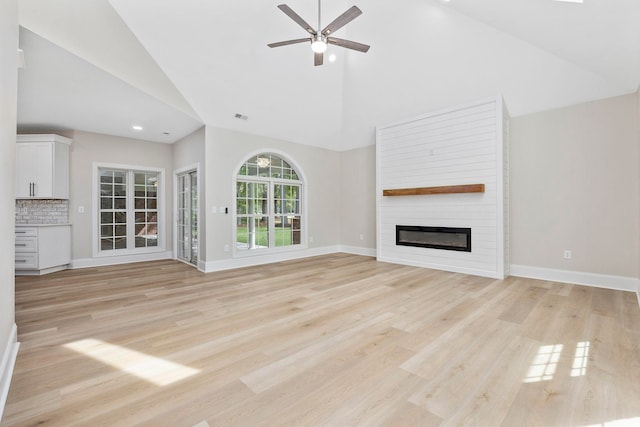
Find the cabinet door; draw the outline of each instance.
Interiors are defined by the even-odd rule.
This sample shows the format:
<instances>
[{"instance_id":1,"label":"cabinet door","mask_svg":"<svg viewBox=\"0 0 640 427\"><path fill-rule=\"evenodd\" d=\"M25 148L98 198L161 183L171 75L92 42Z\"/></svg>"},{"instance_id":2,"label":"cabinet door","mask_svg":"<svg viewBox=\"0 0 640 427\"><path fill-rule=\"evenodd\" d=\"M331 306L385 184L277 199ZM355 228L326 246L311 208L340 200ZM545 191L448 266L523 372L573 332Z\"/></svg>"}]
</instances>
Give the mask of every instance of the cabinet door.
<instances>
[{"instance_id":1,"label":"cabinet door","mask_svg":"<svg viewBox=\"0 0 640 427\"><path fill-rule=\"evenodd\" d=\"M19 143L16 148L16 198L27 198L32 197L32 189L36 179L35 166L34 160L36 149L35 144L31 144Z\"/></svg>"},{"instance_id":2,"label":"cabinet door","mask_svg":"<svg viewBox=\"0 0 640 427\"><path fill-rule=\"evenodd\" d=\"M45 198L53 196L53 143L18 143L16 149L16 198L33 198L31 197Z\"/></svg>"},{"instance_id":3,"label":"cabinet door","mask_svg":"<svg viewBox=\"0 0 640 427\"><path fill-rule=\"evenodd\" d=\"M53 144L49 143L44 143L42 144L37 144L35 148L34 159L36 177L35 181L34 196L40 198L53 196Z\"/></svg>"}]
</instances>

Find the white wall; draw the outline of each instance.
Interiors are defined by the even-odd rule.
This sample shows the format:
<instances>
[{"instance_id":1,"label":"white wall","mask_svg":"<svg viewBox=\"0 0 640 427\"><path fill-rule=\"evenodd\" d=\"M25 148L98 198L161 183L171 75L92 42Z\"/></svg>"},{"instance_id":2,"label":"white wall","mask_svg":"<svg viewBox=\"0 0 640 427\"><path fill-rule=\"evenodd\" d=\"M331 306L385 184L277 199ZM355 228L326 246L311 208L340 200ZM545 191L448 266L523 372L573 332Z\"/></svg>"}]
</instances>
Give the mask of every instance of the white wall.
<instances>
[{"instance_id":1,"label":"white wall","mask_svg":"<svg viewBox=\"0 0 640 427\"><path fill-rule=\"evenodd\" d=\"M94 162L119 164L146 167L164 168L165 172L166 251L171 251L172 245L172 217L173 186L172 175L172 146L168 144L163 144L113 136L80 131L76 131L68 137L73 138L70 156L70 198L69 205L70 221L72 225L72 267L81 267L123 262L116 257L93 258L92 243L92 235L96 232L93 228L92 211L92 200L93 188L92 175ZM128 261L149 259L149 255L123 259ZM80 206L84 207L84 213L77 212Z\"/></svg>"},{"instance_id":2,"label":"white wall","mask_svg":"<svg viewBox=\"0 0 640 427\"><path fill-rule=\"evenodd\" d=\"M0 3L0 224L0 286L0 418L1 418L9 385L13 363L17 350L15 331L14 243L15 171L15 147L17 91L18 8L18 0L7 0Z\"/></svg>"},{"instance_id":3,"label":"white wall","mask_svg":"<svg viewBox=\"0 0 640 427\"><path fill-rule=\"evenodd\" d=\"M341 212L340 233L340 243L345 251L375 256L376 242L376 224L375 220L376 206L376 182L375 159L375 145L346 151L340 153L341 169L341 176L340 193L341 197L340 208Z\"/></svg>"},{"instance_id":4,"label":"white wall","mask_svg":"<svg viewBox=\"0 0 640 427\"><path fill-rule=\"evenodd\" d=\"M586 280L583 274L567 275L563 272L588 273L596 285L605 285L613 279L619 284L612 286L630 290L636 289L639 266L639 155L637 96L633 94L591 102L561 109L518 117L511 120L511 256L514 275L542 275L548 268L565 277L569 281ZM572 250L572 260L563 259L563 250Z\"/></svg>"},{"instance_id":5,"label":"white wall","mask_svg":"<svg viewBox=\"0 0 640 427\"><path fill-rule=\"evenodd\" d=\"M180 170L193 165L197 165L199 173L200 179L198 183L199 189L199 218L206 218L206 199L205 162L205 128L204 126L191 134L172 144L172 153L173 169L171 173L173 175L176 170ZM198 260L206 260L206 221L199 221L199 249ZM176 206L174 206L174 218L176 213Z\"/></svg>"},{"instance_id":6,"label":"white wall","mask_svg":"<svg viewBox=\"0 0 640 427\"><path fill-rule=\"evenodd\" d=\"M338 205L340 201L340 153L332 151L259 136L211 127L206 127L206 205L207 230L206 241L207 271L262 262L275 258L232 259L232 252L224 252L225 245L233 246L232 230L233 210L235 191L232 184L236 171L249 156L264 151L272 151L283 154L295 164L306 178L307 198L307 226L308 236L314 240L309 242L309 251L288 252L286 256L291 257L314 254L336 249L340 241L340 209ZM229 208L229 214L211 213L211 206Z\"/></svg>"}]
</instances>

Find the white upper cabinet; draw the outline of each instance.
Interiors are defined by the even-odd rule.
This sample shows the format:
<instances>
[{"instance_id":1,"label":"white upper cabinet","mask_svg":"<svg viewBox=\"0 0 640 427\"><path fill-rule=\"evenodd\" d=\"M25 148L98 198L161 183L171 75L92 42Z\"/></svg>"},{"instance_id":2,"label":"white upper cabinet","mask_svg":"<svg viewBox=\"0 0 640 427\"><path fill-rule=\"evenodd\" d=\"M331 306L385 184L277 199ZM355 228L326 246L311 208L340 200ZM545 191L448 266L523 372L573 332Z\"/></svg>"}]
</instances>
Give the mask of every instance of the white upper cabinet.
<instances>
[{"instance_id":1,"label":"white upper cabinet","mask_svg":"<svg viewBox=\"0 0 640 427\"><path fill-rule=\"evenodd\" d=\"M72 140L58 135L50 134L36 134L32 135L18 135L16 150L16 199L69 199L69 151Z\"/></svg>"}]
</instances>

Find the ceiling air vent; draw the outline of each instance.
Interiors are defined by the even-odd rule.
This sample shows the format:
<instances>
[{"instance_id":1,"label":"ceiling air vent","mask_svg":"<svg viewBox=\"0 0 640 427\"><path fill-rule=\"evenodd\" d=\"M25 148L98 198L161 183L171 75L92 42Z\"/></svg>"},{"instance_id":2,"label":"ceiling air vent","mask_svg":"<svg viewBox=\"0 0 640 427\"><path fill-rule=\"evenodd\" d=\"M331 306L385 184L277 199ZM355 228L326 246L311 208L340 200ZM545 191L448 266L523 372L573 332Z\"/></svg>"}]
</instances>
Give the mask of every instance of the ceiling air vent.
<instances>
[{"instance_id":1,"label":"ceiling air vent","mask_svg":"<svg viewBox=\"0 0 640 427\"><path fill-rule=\"evenodd\" d=\"M236 113L235 116L235 118L243 120L247 120L248 118L248 116L238 113Z\"/></svg>"}]
</instances>

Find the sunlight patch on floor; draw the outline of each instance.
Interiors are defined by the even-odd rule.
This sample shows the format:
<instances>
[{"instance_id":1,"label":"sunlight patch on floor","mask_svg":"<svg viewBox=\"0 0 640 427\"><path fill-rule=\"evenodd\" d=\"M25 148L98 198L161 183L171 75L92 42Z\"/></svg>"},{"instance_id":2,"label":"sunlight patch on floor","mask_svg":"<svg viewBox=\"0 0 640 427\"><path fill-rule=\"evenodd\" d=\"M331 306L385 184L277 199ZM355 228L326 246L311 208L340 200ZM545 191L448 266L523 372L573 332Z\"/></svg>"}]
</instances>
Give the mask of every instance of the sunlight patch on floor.
<instances>
[{"instance_id":1,"label":"sunlight patch on floor","mask_svg":"<svg viewBox=\"0 0 640 427\"><path fill-rule=\"evenodd\" d=\"M524 380L525 383L530 383L551 380L554 376L559 359L563 350L563 344L557 344L555 345L551 345L541 346L537 354L531 364Z\"/></svg>"},{"instance_id":2,"label":"sunlight patch on floor","mask_svg":"<svg viewBox=\"0 0 640 427\"><path fill-rule=\"evenodd\" d=\"M582 376L586 375L589 354L590 342L579 342L576 347L576 350L573 364L571 372L572 377Z\"/></svg>"},{"instance_id":3,"label":"sunlight patch on floor","mask_svg":"<svg viewBox=\"0 0 640 427\"><path fill-rule=\"evenodd\" d=\"M64 347L72 350L144 380L159 386L166 386L194 375L200 372L199 370L136 351L95 339L85 339L65 344Z\"/></svg>"}]
</instances>

